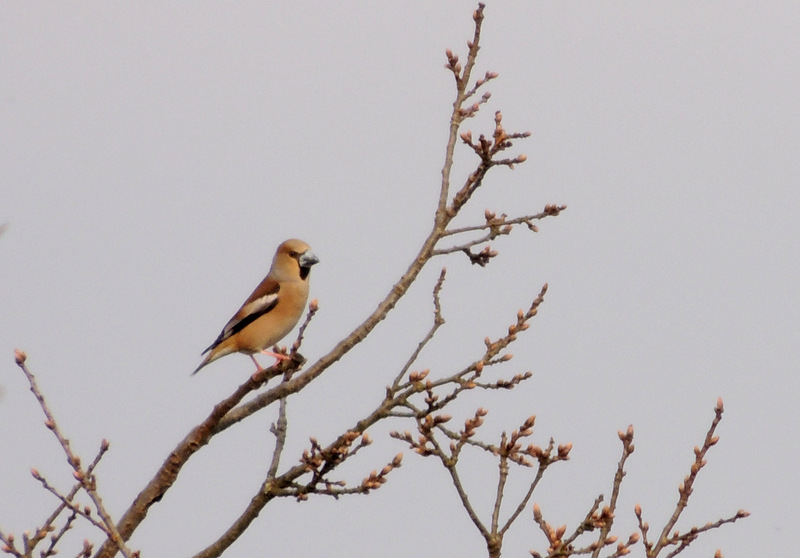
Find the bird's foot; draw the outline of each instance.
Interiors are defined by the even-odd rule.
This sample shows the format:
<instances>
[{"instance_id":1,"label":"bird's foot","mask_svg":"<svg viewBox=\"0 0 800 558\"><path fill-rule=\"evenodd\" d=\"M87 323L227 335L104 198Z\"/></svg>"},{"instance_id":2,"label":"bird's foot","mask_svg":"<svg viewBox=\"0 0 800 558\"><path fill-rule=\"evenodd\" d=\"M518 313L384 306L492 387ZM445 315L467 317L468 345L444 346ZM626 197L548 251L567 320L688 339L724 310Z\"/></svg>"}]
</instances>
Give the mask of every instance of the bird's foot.
<instances>
[{"instance_id":1,"label":"bird's foot","mask_svg":"<svg viewBox=\"0 0 800 558\"><path fill-rule=\"evenodd\" d=\"M285 360L290 360L292 357L284 353L275 352L270 350L261 350L261 353L276 358L278 362Z\"/></svg>"}]
</instances>

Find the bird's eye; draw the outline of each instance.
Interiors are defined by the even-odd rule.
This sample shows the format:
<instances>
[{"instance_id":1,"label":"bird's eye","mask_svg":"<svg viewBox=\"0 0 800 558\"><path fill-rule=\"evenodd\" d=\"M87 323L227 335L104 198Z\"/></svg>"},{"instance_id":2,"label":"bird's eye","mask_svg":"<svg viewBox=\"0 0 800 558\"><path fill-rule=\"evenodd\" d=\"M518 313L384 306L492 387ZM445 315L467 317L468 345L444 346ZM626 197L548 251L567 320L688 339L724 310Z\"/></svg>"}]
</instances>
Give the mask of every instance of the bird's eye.
<instances>
[{"instance_id":1,"label":"bird's eye","mask_svg":"<svg viewBox=\"0 0 800 558\"><path fill-rule=\"evenodd\" d=\"M298 252L294 251L292 251L291 250L290 255L292 258L296 258L299 255Z\"/></svg>"}]
</instances>

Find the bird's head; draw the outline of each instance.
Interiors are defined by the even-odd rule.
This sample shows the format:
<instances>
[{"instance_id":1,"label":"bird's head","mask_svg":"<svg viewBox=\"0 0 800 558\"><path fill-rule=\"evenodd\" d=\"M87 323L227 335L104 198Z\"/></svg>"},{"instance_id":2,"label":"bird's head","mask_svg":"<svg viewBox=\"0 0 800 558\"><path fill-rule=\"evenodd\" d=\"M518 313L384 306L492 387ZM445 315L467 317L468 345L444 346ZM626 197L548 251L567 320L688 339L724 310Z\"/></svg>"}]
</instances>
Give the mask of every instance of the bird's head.
<instances>
[{"instance_id":1,"label":"bird's head","mask_svg":"<svg viewBox=\"0 0 800 558\"><path fill-rule=\"evenodd\" d=\"M292 270L299 275L302 280L306 280L310 272L310 267L319 262L318 258L311 250L309 245L303 241L298 239L289 239L281 244L278 248L272 266L273 272L281 273L285 271Z\"/></svg>"}]
</instances>

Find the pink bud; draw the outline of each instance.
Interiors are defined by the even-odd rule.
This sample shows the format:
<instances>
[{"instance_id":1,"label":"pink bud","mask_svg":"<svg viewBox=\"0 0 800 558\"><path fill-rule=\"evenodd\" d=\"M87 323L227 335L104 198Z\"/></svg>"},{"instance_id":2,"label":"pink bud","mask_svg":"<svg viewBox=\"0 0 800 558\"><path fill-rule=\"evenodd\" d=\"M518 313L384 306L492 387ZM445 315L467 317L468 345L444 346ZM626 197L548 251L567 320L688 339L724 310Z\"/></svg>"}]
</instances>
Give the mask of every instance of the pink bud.
<instances>
[{"instance_id":1,"label":"pink bud","mask_svg":"<svg viewBox=\"0 0 800 558\"><path fill-rule=\"evenodd\" d=\"M15 349L14 353L15 357L15 361L17 365L22 365L26 360L27 356L25 352L19 349Z\"/></svg>"}]
</instances>

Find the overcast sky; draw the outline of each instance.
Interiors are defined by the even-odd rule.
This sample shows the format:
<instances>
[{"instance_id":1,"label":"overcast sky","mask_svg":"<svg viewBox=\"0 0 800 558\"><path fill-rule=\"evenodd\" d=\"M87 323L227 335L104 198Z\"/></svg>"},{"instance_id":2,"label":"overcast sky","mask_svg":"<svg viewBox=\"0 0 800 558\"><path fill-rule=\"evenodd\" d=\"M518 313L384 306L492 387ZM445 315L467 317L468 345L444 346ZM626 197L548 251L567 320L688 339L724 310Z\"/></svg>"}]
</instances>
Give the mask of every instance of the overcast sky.
<instances>
[{"instance_id":1,"label":"overcast sky","mask_svg":"<svg viewBox=\"0 0 800 558\"><path fill-rule=\"evenodd\" d=\"M473 1L435 2L283 2L267 9L260 3L3 3L0 20L0 222L9 225L0 240L0 527L18 534L39 524L55 504L29 475L33 466L66 491L71 474L12 358L21 347L75 449L88 461L104 436L113 444L98 471L101 492L113 515L118 517L178 441L252 371L250 359L234 354L189 377L205 348L266 272L276 245L290 236L306 239L322 262L314 268L311 291L321 304L302 350L310 360L323 354L371 312L415 254L432 221L454 88L444 64L446 47L463 54L472 30ZM461 225L481 221L484 208L515 215L538 212L547 202L568 204L568 212L492 244L501 254L484 270L457 256L433 262L391 320L289 406L290 432L285 466L293 465L311 434L328 441L372 408L431 322L430 290L442 264L449 268L442 299L447 326L418 364L443 375L479 358L484 336L498 337L547 281L551 290L502 377L531 369L534 379L511 394L475 396L458 408L460 422L480 405L490 409L485 434L491 438L537 413L536 442L573 442L572 460L553 469L534 498L554 524L577 524L598 493L607 494L620 449L616 431L634 424L637 442L617 515L629 531L637 501L653 526L663 526L721 395L727 412L680 529L749 509L752 517L702 538L687 555L709 557L720 546L726 557L781 556L796 545L800 408L798 258L800 195L800 4L789 2L488 2L478 71L498 71L490 105L465 128L490 133L492 112L502 108L507 129L534 133L514 148L528 156L526 165L493 171ZM370 496L270 505L229 556L485 556L485 549L441 468L386 437L383 428L373 449L341 474L353 484L403 450L405 462L385 487ZM270 450L269 412L218 438L191 462L130 543L146 556L186 556L204 547L242 510L262 480ZM547 546L527 511L506 539L505 557ZM496 468L476 459L466 473L485 518ZM462 148L455 168L457 184L475 161ZM100 536L81 529L70 544Z\"/></svg>"}]
</instances>

